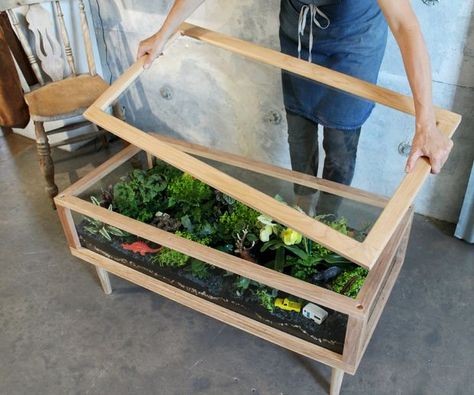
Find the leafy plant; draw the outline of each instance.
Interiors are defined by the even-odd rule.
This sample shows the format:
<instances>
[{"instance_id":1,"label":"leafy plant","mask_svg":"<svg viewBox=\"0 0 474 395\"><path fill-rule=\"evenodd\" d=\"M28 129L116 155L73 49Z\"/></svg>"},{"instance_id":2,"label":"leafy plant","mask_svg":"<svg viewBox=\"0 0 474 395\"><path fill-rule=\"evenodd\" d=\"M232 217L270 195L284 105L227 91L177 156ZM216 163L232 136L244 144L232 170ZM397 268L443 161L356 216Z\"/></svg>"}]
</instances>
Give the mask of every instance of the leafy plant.
<instances>
[{"instance_id":1,"label":"leafy plant","mask_svg":"<svg viewBox=\"0 0 474 395\"><path fill-rule=\"evenodd\" d=\"M134 170L129 174L128 178L123 181L116 184L113 189L114 199L114 205L120 213L143 222L148 222L154 218L156 212L160 210L162 203L162 192L167 188L167 181L163 176L155 172L139 170Z\"/></svg>"},{"instance_id":2,"label":"leafy plant","mask_svg":"<svg viewBox=\"0 0 474 395\"><path fill-rule=\"evenodd\" d=\"M186 207L188 206L192 207L197 206L204 201L210 200L213 195L212 189L208 185L193 177L189 173L184 173L172 181L168 186L169 206L178 203Z\"/></svg>"},{"instance_id":3,"label":"leafy plant","mask_svg":"<svg viewBox=\"0 0 474 395\"><path fill-rule=\"evenodd\" d=\"M261 288L263 289L257 289L255 293L256 295L259 300L260 305L269 311L272 312L274 311L274 302L276 297L277 291L278 290L273 290L270 292L265 288Z\"/></svg>"},{"instance_id":4,"label":"leafy plant","mask_svg":"<svg viewBox=\"0 0 474 395\"><path fill-rule=\"evenodd\" d=\"M93 235L99 235L109 241L113 241L111 235L122 237L129 235L120 229L110 225L102 223L102 222L92 218L85 216L83 217L88 224L84 226L84 230ZM101 206L101 204L95 196L90 196L91 201L94 205ZM112 205L108 205L108 210L112 211Z\"/></svg>"},{"instance_id":5,"label":"leafy plant","mask_svg":"<svg viewBox=\"0 0 474 395\"><path fill-rule=\"evenodd\" d=\"M257 240L256 234L258 233L257 217L259 217L260 213L253 209L246 206L239 202L234 202L236 203L230 207L233 210L224 212L218 219L218 226L219 236L223 241L228 242L234 240L238 234L245 230L248 232L247 237L248 240L253 241Z\"/></svg>"},{"instance_id":6,"label":"leafy plant","mask_svg":"<svg viewBox=\"0 0 474 395\"><path fill-rule=\"evenodd\" d=\"M349 271L344 272L341 274L332 282L331 287L333 291L343 294L350 297L355 298L360 290L363 284L368 273L366 269L358 267L356 269Z\"/></svg>"},{"instance_id":7,"label":"leafy plant","mask_svg":"<svg viewBox=\"0 0 474 395\"><path fill-rule=\"evenodd\" d=\"M238 296L242 296L246 291L250 289L251 286L257 287L261 285L257 282L248 278L241 276L237 276L237 277L234 283L235 291L235 292ZM232 275L233 276L234 274L228 271L228 275Z\"/></svg>"},{"instance_id":8,"label":"leafy plant","mask_svg":"<svg viewBox=\"0 0 474 395\"><path fill-rule=\"evenodd\" d=\"M173 180L168 186L167 190L168 196L168 200L167 204L169 209L174 210L175 216L179 218L186 231L201 236L206 236L215 233L215 229L208 220L211 216L215 202L213 190L206 184L186 173L184 173Z\"/></svg>"},{"instance_id":9,"label":"leafy plant","mask_svg":"<svg viewBox=\"0 0 474 395\"><path fill-rule=\"evenodd\" d=\"M196 259L192 259L191 262L190 266L186 267L185 271L190 271L194 276L200 279L206 279L210 277L210 269L209 265L204 262L201 261Z\"/></svg>"},{"instance_id":10,"label":"leafy plant","mask_svg":"<svg viewBox=\"0 0 474 395\"><path fill-rule=\"evenodd\" d=\"M187 255L172 249L165 247L157 254L152 257L152 262L158 264L163 267L163 266L172 267L181 267L185 266L191 258ZM197 239L195 235L185 232L176 231L176 235L180 236L186 239L198 242L204 245L208 245L210 241L210 238Z\"/></svg>"}]
</instances>

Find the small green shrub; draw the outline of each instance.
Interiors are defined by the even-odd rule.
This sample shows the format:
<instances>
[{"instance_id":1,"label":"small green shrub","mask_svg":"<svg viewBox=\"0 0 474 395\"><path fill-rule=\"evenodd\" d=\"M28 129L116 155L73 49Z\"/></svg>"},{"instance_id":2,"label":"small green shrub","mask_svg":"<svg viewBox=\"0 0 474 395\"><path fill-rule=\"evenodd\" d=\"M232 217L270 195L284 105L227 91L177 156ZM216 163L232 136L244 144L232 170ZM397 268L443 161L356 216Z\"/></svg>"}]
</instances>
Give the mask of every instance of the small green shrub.
<instances>
[{"instance_id":1,"label":"small green shrub","mask_svg":"<svg viewBox=\"0 0 474 395\"><path fill-rule=\"evenodd\" d=\"M158 264L163 267L163 266L172 267L181 267L185 266L188 262L190 258L188 255L182 253L169 248L165 247L158 253L152 257L152 262ZM177 231L175 234L184 238L198 242L204 245L208 245L211 239L207 238L197 239L195 235L185 232Z\"/></svg>"},{"instance_id":2,"label":"small green shrub","mask_svg":"<svg viewBox=\"0 0 474 395\"><path fill-rule=\"evenodd\" d=\"M219 236L223 241L228 242L233 241L239 233L246 229L248 230L249 234L248 240L255 240L257 239L256 235L259 231L257 218L259 217L260 213L251 208L250 208L239 202L237 202L231 206L232 211L228 211L221 215L218 220L218 226Z\"/></svg>"},{"instance_id":3,"label":"small green shrub","mask_svg":"<svg viewBox=\"0 0 474 395\"><path fill-rule=\"evenodd\" d=\"M274 301L275 299L274 292L270 292L266 289L258 289L256 292L256 296L258 297L260 305L269 311L272 312L274 311Z\"/></svg>"},{"instance_id":4,"label":"small green shrub","mask_svg":"<svg viewBox=\"0 0 474 395\"><path fill-rule=\"evenodd\" d=\"M113 193L114 197L113 201L116 208L120 213L143 222L148 222L154 218L156 212L159 211L163 204L163 192L167 186L167 182L165 178L159 174L150 171L134 170L129 175L127 179L116 184L113 189Z\"/></svg>"},{"instance_id":5,"label":"small green shrub","mask_svg":"<svg viewBox=\"0 0 474 395\"><path fill-rule=\"evenodd\" d=\"M179 203L192 206L198 205L204 201L210 200L213 195L212 189L206 184L186 173L184 173L179 177L175 178L168 186L168 193L169 199L173 202Z\"/></svg>"}]
</instances>

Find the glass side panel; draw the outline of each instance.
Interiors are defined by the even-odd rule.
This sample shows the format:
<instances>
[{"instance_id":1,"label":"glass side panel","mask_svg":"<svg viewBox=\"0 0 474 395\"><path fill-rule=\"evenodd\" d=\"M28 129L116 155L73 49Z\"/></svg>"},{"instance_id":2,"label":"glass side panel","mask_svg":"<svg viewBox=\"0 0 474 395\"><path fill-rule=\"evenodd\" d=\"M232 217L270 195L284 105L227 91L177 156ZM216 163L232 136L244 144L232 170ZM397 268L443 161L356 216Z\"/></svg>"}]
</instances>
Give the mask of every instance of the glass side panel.
<instances>
[{"instance_id":1,"label":"glass side panel","mask_svg":"<svg viewBox=\"0 0 474 395\"><path fill-rule=\"evenodd\" d=\"M284 202L296 210L301 210L310 216L359 241L363 241L368 233L372 225L377 219L382 210L382 208L339 196L328 192L323 192L311 187L288 181L246 169L204 158L196 157L200 160L267 195Z\"/></svg>"},{"instance_id":2,"label":"glass side panel","mask_svg":"<svg viewBox=\"0 0 474 395\"><path fill-rule=\"evenodd\" d=\"M88 201L163 230L204 242L210 247L255 263L327 289L355 298L364 281L367 271L285 226L214 189L187 174L161 161L157 161L153 169L145 170L144 156L138 155L117 169L79 196ZM94 220L85 219L84 228L108 238L104 229ZM347 233L355 232L343 220L327 218L326 221L338 229ZM137 169L141 162L143 169Z\"/></svg>"},{"instance_id":3,"label":"glass side panel","mask_svg":"<svg viewBox=\"0 0 474 395\"><path fill-rule=\"evenodd\" d=\"M113 227L73 212L73 216L79 236L81 246L190 294L224 307L245 316L335 352L342 354L347 324L347 315L333 310L310 303L295 296L272 288L224 270L192 257L128 233L118 228ZM204 240L200 240L201 245L208 242ZM188 239L189 235L179 233Z\"/></svg>"}]
</instances>

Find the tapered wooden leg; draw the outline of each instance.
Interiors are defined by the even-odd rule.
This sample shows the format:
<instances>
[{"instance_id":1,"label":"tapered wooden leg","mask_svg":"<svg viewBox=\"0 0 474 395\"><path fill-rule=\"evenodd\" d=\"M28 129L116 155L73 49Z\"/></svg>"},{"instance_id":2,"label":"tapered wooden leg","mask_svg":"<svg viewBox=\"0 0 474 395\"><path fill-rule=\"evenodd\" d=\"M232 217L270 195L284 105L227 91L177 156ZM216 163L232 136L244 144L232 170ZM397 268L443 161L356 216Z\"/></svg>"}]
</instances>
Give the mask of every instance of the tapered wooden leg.
<instances>
[{"instance_id":1,"label":"tapered wooden leg","mask_svg":"<svg viewBox=\"0 0 474 395\"><path fill-rule=\"evenodd\" d=\"M45 132L43 122L34 122L38 156L41 171L46 181L46 186L45 188L52 202L53 208L55 208L54 200L53 199L58 193L58 188L54 182L54 166L51 154L48 138Z\"/></svg>"},{"instance_id":2,"label":"tapered wooden leg","mask_svg":"<svg viewBox=\"0 0 474 395\"><path fill-rule=\"evenodd\" d=\"M330 395L339 395L344 375L344 371L340 369L334 368L332 370L330 388Z\"/></svg>"},{"instance_id":3,"label":"tapered wooden leg","mask_svg":"<svg viewBox=\"0 0 474 395\"><path fill-rule=\"evenodd\" d=\"M96 265L96 270L102 287L105 294L110 295L112 292L109 275L107 271L104 269L97 266Z\"/></svg>"}]
</instances>

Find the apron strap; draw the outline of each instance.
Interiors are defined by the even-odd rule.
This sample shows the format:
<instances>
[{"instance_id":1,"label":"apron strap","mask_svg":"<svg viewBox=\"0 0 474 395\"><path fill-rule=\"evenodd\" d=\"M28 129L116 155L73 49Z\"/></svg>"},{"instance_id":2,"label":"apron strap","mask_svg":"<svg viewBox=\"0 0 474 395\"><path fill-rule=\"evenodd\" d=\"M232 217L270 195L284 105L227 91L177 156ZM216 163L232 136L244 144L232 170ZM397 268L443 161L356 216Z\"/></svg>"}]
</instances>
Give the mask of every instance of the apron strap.
<instances>
[{"instance_id":1,"label":"apron strap","mask_svg":"<svg viewBox=\"0 0 474 395\"><path fill-rule=\"evenodd\" d=\"M328 16L323 12L314 4L308 5L303 5L300 11L299 19L298 24L298 58L301 58L301 39L304 35L304 32L306 27L308 12L310 15L310 24L309 47L309 54L308 61L311 62L312 60L313 36L313 23L318 27L323 30L328 28L330 24L330 20ZM318 15L325 19L326 24L322 25L317 18Z\"/></svg>"}]
</instances>

